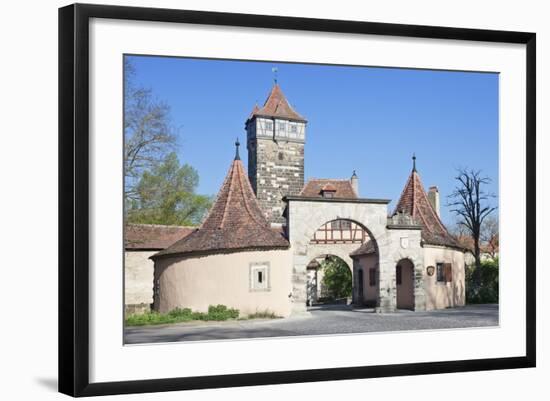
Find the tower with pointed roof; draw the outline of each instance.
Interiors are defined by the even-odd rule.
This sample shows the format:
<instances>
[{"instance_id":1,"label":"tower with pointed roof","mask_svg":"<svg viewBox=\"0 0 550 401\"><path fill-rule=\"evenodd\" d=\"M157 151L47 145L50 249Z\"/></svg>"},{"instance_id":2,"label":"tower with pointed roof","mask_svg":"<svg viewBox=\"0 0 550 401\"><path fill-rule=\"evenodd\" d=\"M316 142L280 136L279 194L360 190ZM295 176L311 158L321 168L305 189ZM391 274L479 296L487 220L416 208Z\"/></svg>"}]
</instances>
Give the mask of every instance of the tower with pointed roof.
<instances>
[{"instance_id":1,"label":"tower with pointed roof","mask_svg":"<svg viewBox=\"0 0 550 401\"><path fill-rule=\"evenodd\" d=\"M441 220L437 211L425 191L416 167L416 156L413 154L413 167L406 184L398 201L393 215L404 214L408 215L422 227L422 239L424 244L444 246L458 247L459 245L454 238L449 233L447 229Z\"/></svg>"},{"instance_id":2,"label":"tower with pointed roof","mask_svg":"<svg viewBox=\"0 0 550 401\"><path fill-rule=\"evenodd\" d=\"M288 241L279 232L272 230L262 213L247 179L239 153L240 144L237 139L235 157L213 205L201 226L169 247L154 255L156 259L168 256L194 254L206 254L220 252L231 252L252 249L284 249L289 247Z\"/></svg>"},{"instance_id":3,"label":"tower with pointed roof","mask_svg":"<svg viewBox=\"0 0 550 401\"><path fill-rule=\"evenodd\" d=\"M262 107L256 105L253 109L245 124L247 135L248 161L248 173L249 179L260 206L267 220L273 225L280 225L286 223L283 216L284 206L283 197L289 195L298 195L304 186L304 150L307 120L292 107L286 98L279 85L275 83Z\"/></svg>"}]
</instances>

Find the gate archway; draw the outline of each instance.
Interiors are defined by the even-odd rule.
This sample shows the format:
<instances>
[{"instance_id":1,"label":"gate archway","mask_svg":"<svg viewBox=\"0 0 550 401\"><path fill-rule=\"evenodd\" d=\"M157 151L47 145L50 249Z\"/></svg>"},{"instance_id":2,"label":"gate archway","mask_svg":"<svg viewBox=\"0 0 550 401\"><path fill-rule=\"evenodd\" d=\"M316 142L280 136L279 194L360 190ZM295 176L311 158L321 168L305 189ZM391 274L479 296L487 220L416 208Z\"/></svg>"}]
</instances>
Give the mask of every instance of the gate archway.
<instances>
[{"instance_id":1,"label":"gate archway","mask_svg":"<svg viewBox=\"0 0 550 401\"><path fill-rule=\"evenodd\" d=\"M364 199L324 199L300 197L287 197L288 206L286 213L289 222L287 230L293 256L293 281L291 298L293 305L293 313L298 314L306 312L307 291L307 264L316 256L320 254L334 254L343 258L349 265L354 266L349 254L361 245L358 243L312 243L312 239L317 242L319 238L316 233L321 227L332 221L341 220L351 221L367 233L377 250L377 254L381 261L389 262L388 251L384 249L384 253L378 246L378 238L386 238L387 210L388 200ZM347 238L340 238L345 242ZM343 229L346 230L345 223Z\"/></svg>"},{"instance_id":2,"label":"gate archway","mask_svg":"<svg viewBox=\"0 0 550 401\"><path fill-rule=\"evenodd\" d=\"M319 303L337 303L348 304L351 300L353 284L352 271L352 267L341 258L335 255L320 255L308 263L307 270L307 305L312 306Z\"/></svg>"}]
</instances>

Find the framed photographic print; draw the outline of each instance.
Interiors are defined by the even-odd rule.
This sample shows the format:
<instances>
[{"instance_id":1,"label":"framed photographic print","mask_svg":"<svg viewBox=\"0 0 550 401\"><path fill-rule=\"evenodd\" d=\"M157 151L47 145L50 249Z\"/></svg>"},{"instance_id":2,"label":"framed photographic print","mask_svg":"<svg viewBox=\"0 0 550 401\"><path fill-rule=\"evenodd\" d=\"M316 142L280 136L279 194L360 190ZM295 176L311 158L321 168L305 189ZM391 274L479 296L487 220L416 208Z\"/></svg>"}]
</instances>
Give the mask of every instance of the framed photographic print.
<instances>
[{"instance_id":1,"label":"framed photographic print","mask_svg":"<svg viewBox=\"0 0 550 401\"><path fill-rule=\"evenodd\" d=\"M59 233L59 391L74 396L84 396L530 367L535 366L535 33L223 13L77 4L59 9Z\"/></svg>"}]
</instances>

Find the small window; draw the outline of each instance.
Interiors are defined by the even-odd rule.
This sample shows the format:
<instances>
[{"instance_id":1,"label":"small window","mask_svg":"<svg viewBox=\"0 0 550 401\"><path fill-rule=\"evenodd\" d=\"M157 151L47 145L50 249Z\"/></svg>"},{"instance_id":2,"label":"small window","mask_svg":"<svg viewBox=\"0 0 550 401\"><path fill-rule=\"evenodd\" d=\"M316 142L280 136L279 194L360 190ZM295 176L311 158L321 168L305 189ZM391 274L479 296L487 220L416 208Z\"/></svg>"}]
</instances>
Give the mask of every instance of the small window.
<instances>
[{"instance_id":1,"label":"small window","mask_svg":"<svg viewBox=\"0 0 550 401\"><path fill-rule=\"evenodd\" d=\"M370 268L369 271L369 286L375 286L376 284L376 269L374 268Z\"/></svg>"},{"instance_id":2,"label":"small window","mask_svg":"<svg viewBox=\"0 0 550 401\"><path fill-rule=\"evenodd\" d=\"M331 222L331 229L336 230L347 230L351 229L351 221L347 220L335 220Z\"/></svg>"},{"instance_id":3,"label":"small window","mask_svg":"<svg viewBox=\"0 0 550 401\"><path fill-rule=\"evenodd\" d=\"M284 156L283 152L279 152L278 155L278 160L282 161L283 159L284 161Z\"/></svg>"},{"instance_id":4,"label":"small window","mask_svg":"<svg viewBox=\"0 0 550 401\"><path fill-rule=\"evenodd\" d=\"M263 263L254 263L250 264L250 291L270 291L269 272L269 262Z\"/></svg>"},{"instance_id":5,"label":"small window","mask_svg":"<svg viewBox=\"0 0 550 401\"><path fill-rule=\"evenodd\" d=\"M396 272L396 283L397 285L401 285L402 283L402 267L401 265L397 265Z\"/></svg>"},{"instance_id":6,"label":"small window","mask_svg":"<svg viewBox=\"0 0 550 401\"><path fill-rule=\"evenodd\" d=\"M297 125L295 124L291 124L289 127L289 132L292 133L297 133Z\"/></svg>"},{"instance_id":7,"label":"small window","mask_svg":"<svg viewBox=\"0 0 550 401\"><path fill-rule=\"evenodd\" d=\"M272 131L273 129L273 122L269 121L265 123L265 129L269 131Z\"/></svg>"},{"instance_id":8,"label":"small window","mask_svg":"<svg viewBox=\"0 0 550 401\"><path fill-rule=\"evenodd\" d=\"M436 276L437 282L444 282L446 281L445 278L444 263L436 263Z\"/></svg>"}]
</instances>

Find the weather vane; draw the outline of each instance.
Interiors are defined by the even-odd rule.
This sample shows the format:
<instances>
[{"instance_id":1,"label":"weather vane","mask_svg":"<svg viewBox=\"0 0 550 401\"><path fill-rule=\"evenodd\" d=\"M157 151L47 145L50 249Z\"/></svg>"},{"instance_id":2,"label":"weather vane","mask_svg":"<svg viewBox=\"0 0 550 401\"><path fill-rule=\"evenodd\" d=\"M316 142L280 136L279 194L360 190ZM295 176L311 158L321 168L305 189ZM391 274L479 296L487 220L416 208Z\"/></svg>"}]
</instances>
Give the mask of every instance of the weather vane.
<instances>
[{"instance_id":1,"label":"weather vane","mask_svg":"<svg viewBox=\"0 0 550 401\"><path fill-rule=\"evenodd\" d=\"M272 70L274 82L276 85L278 81L278 68L276 67L272 67Z\"/></svg>"}]
</instances>

